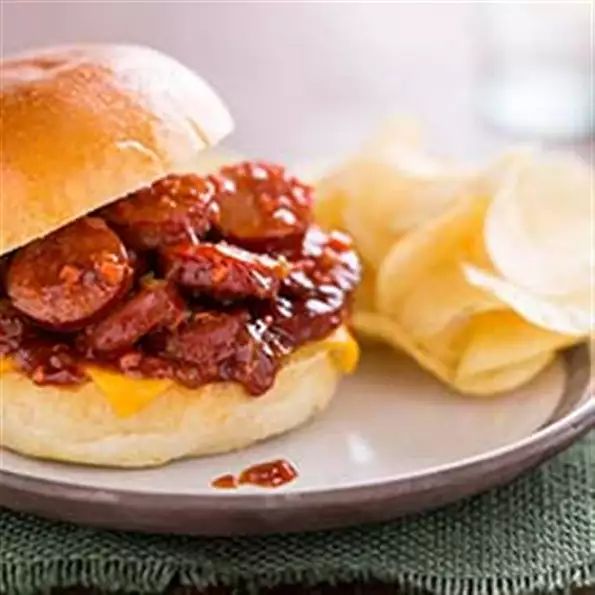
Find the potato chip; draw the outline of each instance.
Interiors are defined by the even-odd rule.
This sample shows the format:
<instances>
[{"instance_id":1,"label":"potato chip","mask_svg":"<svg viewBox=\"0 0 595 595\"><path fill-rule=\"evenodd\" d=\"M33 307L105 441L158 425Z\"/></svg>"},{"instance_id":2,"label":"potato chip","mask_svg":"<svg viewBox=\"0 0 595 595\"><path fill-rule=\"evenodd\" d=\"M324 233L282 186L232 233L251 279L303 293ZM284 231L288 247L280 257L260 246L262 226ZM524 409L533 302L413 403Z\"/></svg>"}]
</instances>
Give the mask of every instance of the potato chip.
<instances>
[{"instance_id":1,"label":"potato chip","mask_svg":"<svg viewBox=\"0 0 595 595\"><path fill-rule=\"evenodd\" d=\"M383 341L395 349L413 357L419 365L446 383L450 382L452 375L447 366L431 354L425 351L413 341L406 331L399 326L394 320L380 314L372 312L358 312L354 313L352 323L355 330L365 338Z\"/></svg>"},{"instance_id":2,"label":"potato chip","mask_svg":"<svg viewBox=\"0 0 595 595\"><path fill-rule=\"evenodd\" d=\"M363 153L322 180L317 215L323 224L340 227L352 234L364 264L364 278L354 303L353 327L361 336L384 342L414 358L425 369L461 393L485 396L517 387L534 377L554 359L557 352L582 340L593 329L589 285L592 271L588 264L585 235L590 216L586 209L586 169L572 159L540 154L529 148L516 148L475 173L423 155L418 127L399 120L365 146ZM579 236L573 248L574 229Z\"/></svg>"},{"instance_id":3,"label":"potato chip","mask_svg":"<svg viewBox=\"0 0 595 595\"><path fill-rule=\"evenodd\" d=\"M347 229L344 224L343 215L347 198L346 194L339 188L332 187L324 188L321 183L317 188L314 204L314 216L317 223L327 229Z\"/></svg>"},{"instance_id":4,"label":"potato chip","mask_svg":"<svg viewBox=\"0 0 595 595\"><path fill-rule=\"evenodd\" d=\"M478 173L476 179L477 186L484 195L492 197L497 193L513 171L517 168L529 163L533 160L535 152L539 149L531 145L517 145L506 150L487 163Z\"/></svg>"},{"instance_id":5,"label":"potato chip","mask_svg":"<svg viewBox=\"0 0 595 595\"><path fill-rule=\"evenodd\" d=\"M439 216L406 235L393 246L377 272L377 304L379 312L356 312L355 325L357 330L385 341L391 345L410 354L423 367L460 392L479 395L492 394L513 388L527 381L551 362L557 350L576 343L578 336L553 332L534 325L510 309L511 304L489 285L473 284L468 278L469 271L489 271L490 279L497 279L483 242L483 224L489 201L486 197L463 199Z\"/></svg>"},{"instance_id":6,"label":"potato chip","mask_svg":"<svg viewBox=\"0 0 595 595\"><path fill-rule=\"evenodd\" d=\"M569 155L520 151L510 157L501 168L501 182L494 195L486 217L485 235L487 250L496 268L502 276L512 283L539 295L583 294L587 292L593 270L590 226L593 216L590 203L592 172L579 160Z\"/></svg>"},{"instance_id":7,"label":"potato chip","mask_svg":"<svg viewBox=\"0 0 595 595\"><path fill-rule=\"evenodd\" d=\"M489 396L513 389L524 384L533 378L555 359L555 352L551 351L537 355L533 358L516 363L514 362L500 368L459 377L452 381L453 386L461 393L478 396Z\"/></svg>"},{"instance_id":8,"label":"potato chip","mask_svg":"<svg viewBox=\"0 0 595 595\"><path fill-rule=\"evenodd\" d=\"M467 344L461 355L456 374L457 378L498 370L513 363L520 363L531 360L545 353L552 353L560 349L576 343L576 338L571 336L552 332L536 327L513 312L507 311L502 311L483 314L476 317L470 324L467 335Z\"/></svg>"},{"instance_id":9,"label":"potato chip","mask_svg":"<svg viewBox=\"0 0 595 595\"><path fill-rule=\"evenodd\" d=\"M527 381L553 360L556 351L569 346L577 342L576 338L536 327L513 312L507 311L483 314L475 318L468 329L467 343L457 367L453 382L461 391L476 394L488 394L513 388Z\"/></svg>"},{"instance_id":10,"label":"potato chip","mask_svg":"<svg viewBox=\"0 0 595 595\"><path fill-rule=\"evenodd\" d=\"M528 381L554 360L556 350L571 345L577 341L573 338L537 329L513 313L507 312L490 313L471 321L459 333L457 354L458 364L446 363L432 347L418 344L394 320L373 312L356 312L353 321L355 329L365 337L385 342L392 347L413 357L419 365L461 393L478 396L495 394L512 389ZM443 339L440 344L446 344Z\"/></svg>"},{"instance_id":11,"label":"potato chip","mask_svg":"<svg viewBox=\"0 0 595 595\"><path fill-rule=\"evenodd\" d=\"M385 342L395 349L409 355L423 368L445 383L461 393L480 396L496 394L516 387L528 381L554 360L555 350L536 350L535 355L523 357L519 362L501 355L505 354L509 345L498 340L490 341L490 329L484 326L475 329L474 334L466 333L465 349L459 349L459 356L464 351L467 355L464 365L460 367L447 365L431 348L425 348L415 343L408 334L391 319L372 312L357 312L354 316L354 328L365 337ZM522 340L522 333L516 336L513 331L508 334L508 340ZM567 344L567 339L549 343L562 346ZM500 366L492 365L500 359Z\"/></svg>"},{"instance_id":12,"label":"potato chip","mask_svg":"<svg viewBox=\"0 0 595 595\"><path fill-rule=\"evenodd\" d=\"M589 291L574 295L541 297L477 267L465 263L463 267L463 272L467 281L475 287L480 288L492 294L526 319L539 327L557 332L580 337L593 333L593 321L591 311L591 297Z\"/></svg>"},{"instance_id":13,"label":"potato chip","mask_svg":"<svg viewBox=\"0 0 595 595\"><path fill-rule=\"evenodd\" d=\"M424 155L418 147L418 136L412 123L400 120L392 123L365 146L362 153L319 181L317 215L328 224L335 223L347 229L354 238L361 254L368 266L376 268L396 240L409 230L441 212L463 193L467 192L472 179L468 171L450 166ZM340 218L334 218L340 210Z\"/></svg>"},{"instance_id":14,"label":"potato chip","mask_svg":"<svg viewBox=\"0 0 595 595\"><path fill-rule=\"evenodd\" d=\"M376 310L376 273L370 268L364 268L361 281L355 292L353 306L355 310L372 311Z\"/></svg>"},{"instance_id":15,"label":"potato chip","mask_svg":"<svg viewBox=\"0 0 595 595\"><path fill-rule=\"evenodd\" d=\"M488 263L481 239L481 232L484 214L488 204L485 198L468 198L459 202L442 215L408 234L394 246L382 263L377 276L377 305L380 312L398 320L403 327L420 341L441 331L454 321L465 319L477 313L503 308L501 301L490 294L469 284L460 268L461 262Z\"/></svg>"}]
</instances>

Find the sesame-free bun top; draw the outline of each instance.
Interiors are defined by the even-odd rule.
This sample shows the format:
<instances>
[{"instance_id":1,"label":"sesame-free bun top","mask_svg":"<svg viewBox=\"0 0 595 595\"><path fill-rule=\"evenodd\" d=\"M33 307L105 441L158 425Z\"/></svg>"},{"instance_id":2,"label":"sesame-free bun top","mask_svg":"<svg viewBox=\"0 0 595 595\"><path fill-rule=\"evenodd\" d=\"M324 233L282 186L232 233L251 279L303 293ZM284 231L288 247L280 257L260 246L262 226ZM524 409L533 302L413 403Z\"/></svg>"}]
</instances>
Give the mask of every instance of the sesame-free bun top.
<instances>
[{"instance_id":1,"label":"sesame-free bun top","mask_svg":"<svg viewBox=\"0 0 595 595\"><path fill-rule=\"evenodd\" d=\"M233 122L224 104L207 83L175 60L149 48L123 45L78 45L34 50L2 61L0 73L0 137L3 145L0 154L0 255L10 251L48 233L89 212L170 173L191 170L199 152L215 144L232 130Z\"/></svg>"}]
</instances>

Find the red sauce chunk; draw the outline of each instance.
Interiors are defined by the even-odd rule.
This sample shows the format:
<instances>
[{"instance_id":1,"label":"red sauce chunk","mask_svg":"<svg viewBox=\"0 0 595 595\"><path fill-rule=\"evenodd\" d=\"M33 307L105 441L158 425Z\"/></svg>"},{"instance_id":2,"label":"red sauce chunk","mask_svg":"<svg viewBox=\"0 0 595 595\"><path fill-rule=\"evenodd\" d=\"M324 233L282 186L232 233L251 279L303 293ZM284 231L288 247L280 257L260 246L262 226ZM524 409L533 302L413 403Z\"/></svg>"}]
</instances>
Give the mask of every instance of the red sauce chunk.
<instances>
[{"instance_id":1,"label":"red sauce chunk","mask_svg":"<svg viewBox=\"0 0 595 595\"><path fill-rule=\"evenodd\" d=\"M226 474L219 477L212 481L211 485L215 488L220 489L234 489L238 487L238 483L236 477L231 474Z\"/></svg>"},{"instance_id":2,"label":"red sauce chunk","mask_svg":"<svg viewBox=\"0 0 595 595\"><path fill-rule=\"evenodd\" d=\"M242 471L239 477L239 483L253 485L261 487L274 488L288 483L294 480L298 475L297 471L291 463L283 459L278 459L268 462L262 463L249 467Z\"/></svg>"},{"instance_id":3,"label":"red sauce chunk","mask_svg":"<svg viewBox=\"0 0 595 595\"><path fill-rule=\"evenodd\" d=\"M249 395L260 396L271 387L286 358L303 344L325 338L347 320L352 294L360 278L360 263L349 237L339 232L325 232L312 223L312 189L288 174L283 167L259 162L246 162L222 168L217 174L204 177L191 174L170 175L0 258L0 356L11 356L17 367L37 384L76 385L90 381L84 370L87 364L106 367L135 378L168 378L190 388L224 380L239 383ZM286 461L274 461L246 469L234 482L272 487L294 479L296 470Z\"/></svg>"},{"instance_id":4,"label":"red sauce chunk","mask_svg":"<svg viewBox=\"0 0 595 595\"><path fill-rule=\"evenodd\" d=\"M212 487L220 489L234 489L241 485L251 485L266 488L276 488L291 482L298 477L298 473L295 467L288 461L284 459L278 459L253 465L243 470L237 477L231 474L226 474L217 478L211 483Z\"/></svg>"}]
</instances>

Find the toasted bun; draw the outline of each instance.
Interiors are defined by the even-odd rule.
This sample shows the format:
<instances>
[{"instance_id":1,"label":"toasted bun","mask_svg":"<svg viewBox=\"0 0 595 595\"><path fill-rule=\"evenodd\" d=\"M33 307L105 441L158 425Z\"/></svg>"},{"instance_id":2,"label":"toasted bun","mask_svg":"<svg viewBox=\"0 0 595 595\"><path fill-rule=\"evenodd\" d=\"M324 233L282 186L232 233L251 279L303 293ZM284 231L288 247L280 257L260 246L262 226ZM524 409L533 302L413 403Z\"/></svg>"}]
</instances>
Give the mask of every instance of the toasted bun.
<instances>
[{"instance_id":1,"label":"toasted bun","mask_svg":"<svg viewBox=\"0 0 595 595\"><path fill-rule=\"evenodd\" d=\"M233 124L227 109L207 83L173 59L149 48L117 45L89 45L52 48L34 51L2 61L0 76L0 137L2 141L0 173L2 183L0 255L10 251L167 174L191 169L199 151L216 143L231 131Z\"/></svg>"},{"instance_id":2,"label":"toasted bun","mask_svg":"<svg viewBox=\"0 0 595 595\"><path fill-rule=\"evenodd\" d=\"M245 447L255 442L291 429L303 423L329 403L340 374L331 349L324 341L298 350L286 363L278 375L274 386L262 396L250 396L236 383L212 383L194 391L176 385L131 417L117 417L103 395L91 382L75 390L35 385L22 374L13 372L2 377L1 417L2 421L1 445L21 453L43 458L98 465L133 467L158 465L174 459L224 452Z\"/></svg>"}]
</instances>

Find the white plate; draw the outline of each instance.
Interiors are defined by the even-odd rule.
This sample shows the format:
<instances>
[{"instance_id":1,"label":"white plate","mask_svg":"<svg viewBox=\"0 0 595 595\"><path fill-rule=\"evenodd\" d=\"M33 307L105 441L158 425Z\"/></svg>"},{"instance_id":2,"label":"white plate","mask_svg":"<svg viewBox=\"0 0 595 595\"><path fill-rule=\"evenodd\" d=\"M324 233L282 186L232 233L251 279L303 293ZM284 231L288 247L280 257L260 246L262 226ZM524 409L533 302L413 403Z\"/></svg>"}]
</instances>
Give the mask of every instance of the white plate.
<instances>
[{"instance_id":1,"label":"white plate","mask_svg":"<svg viewBox=\"0 0 595 595\"><path fill-rule=\"evenodd\" d=\"M409 361L381 348L367 351L357 374L344 380L330 408L306 427L236 453L178 462L160 468L144 470L112 470L36 461L3 450L0 476L4 489L0 490L0 504L52 517L120 528L207 534L233 534L260 531L286 531L333 526L389 517L443 503L505 481L567 444L594 422L594 400L585 395L588 372L585 349L575 350L572 358L557 361L525 387L497 397L463 397L451 392ZM237 473L249 465L277 458L289 459L300 472L296 481L275 490L251 487L230 491L213 489L210 482L222 473Z\"/></svg>"}]
</instances>

